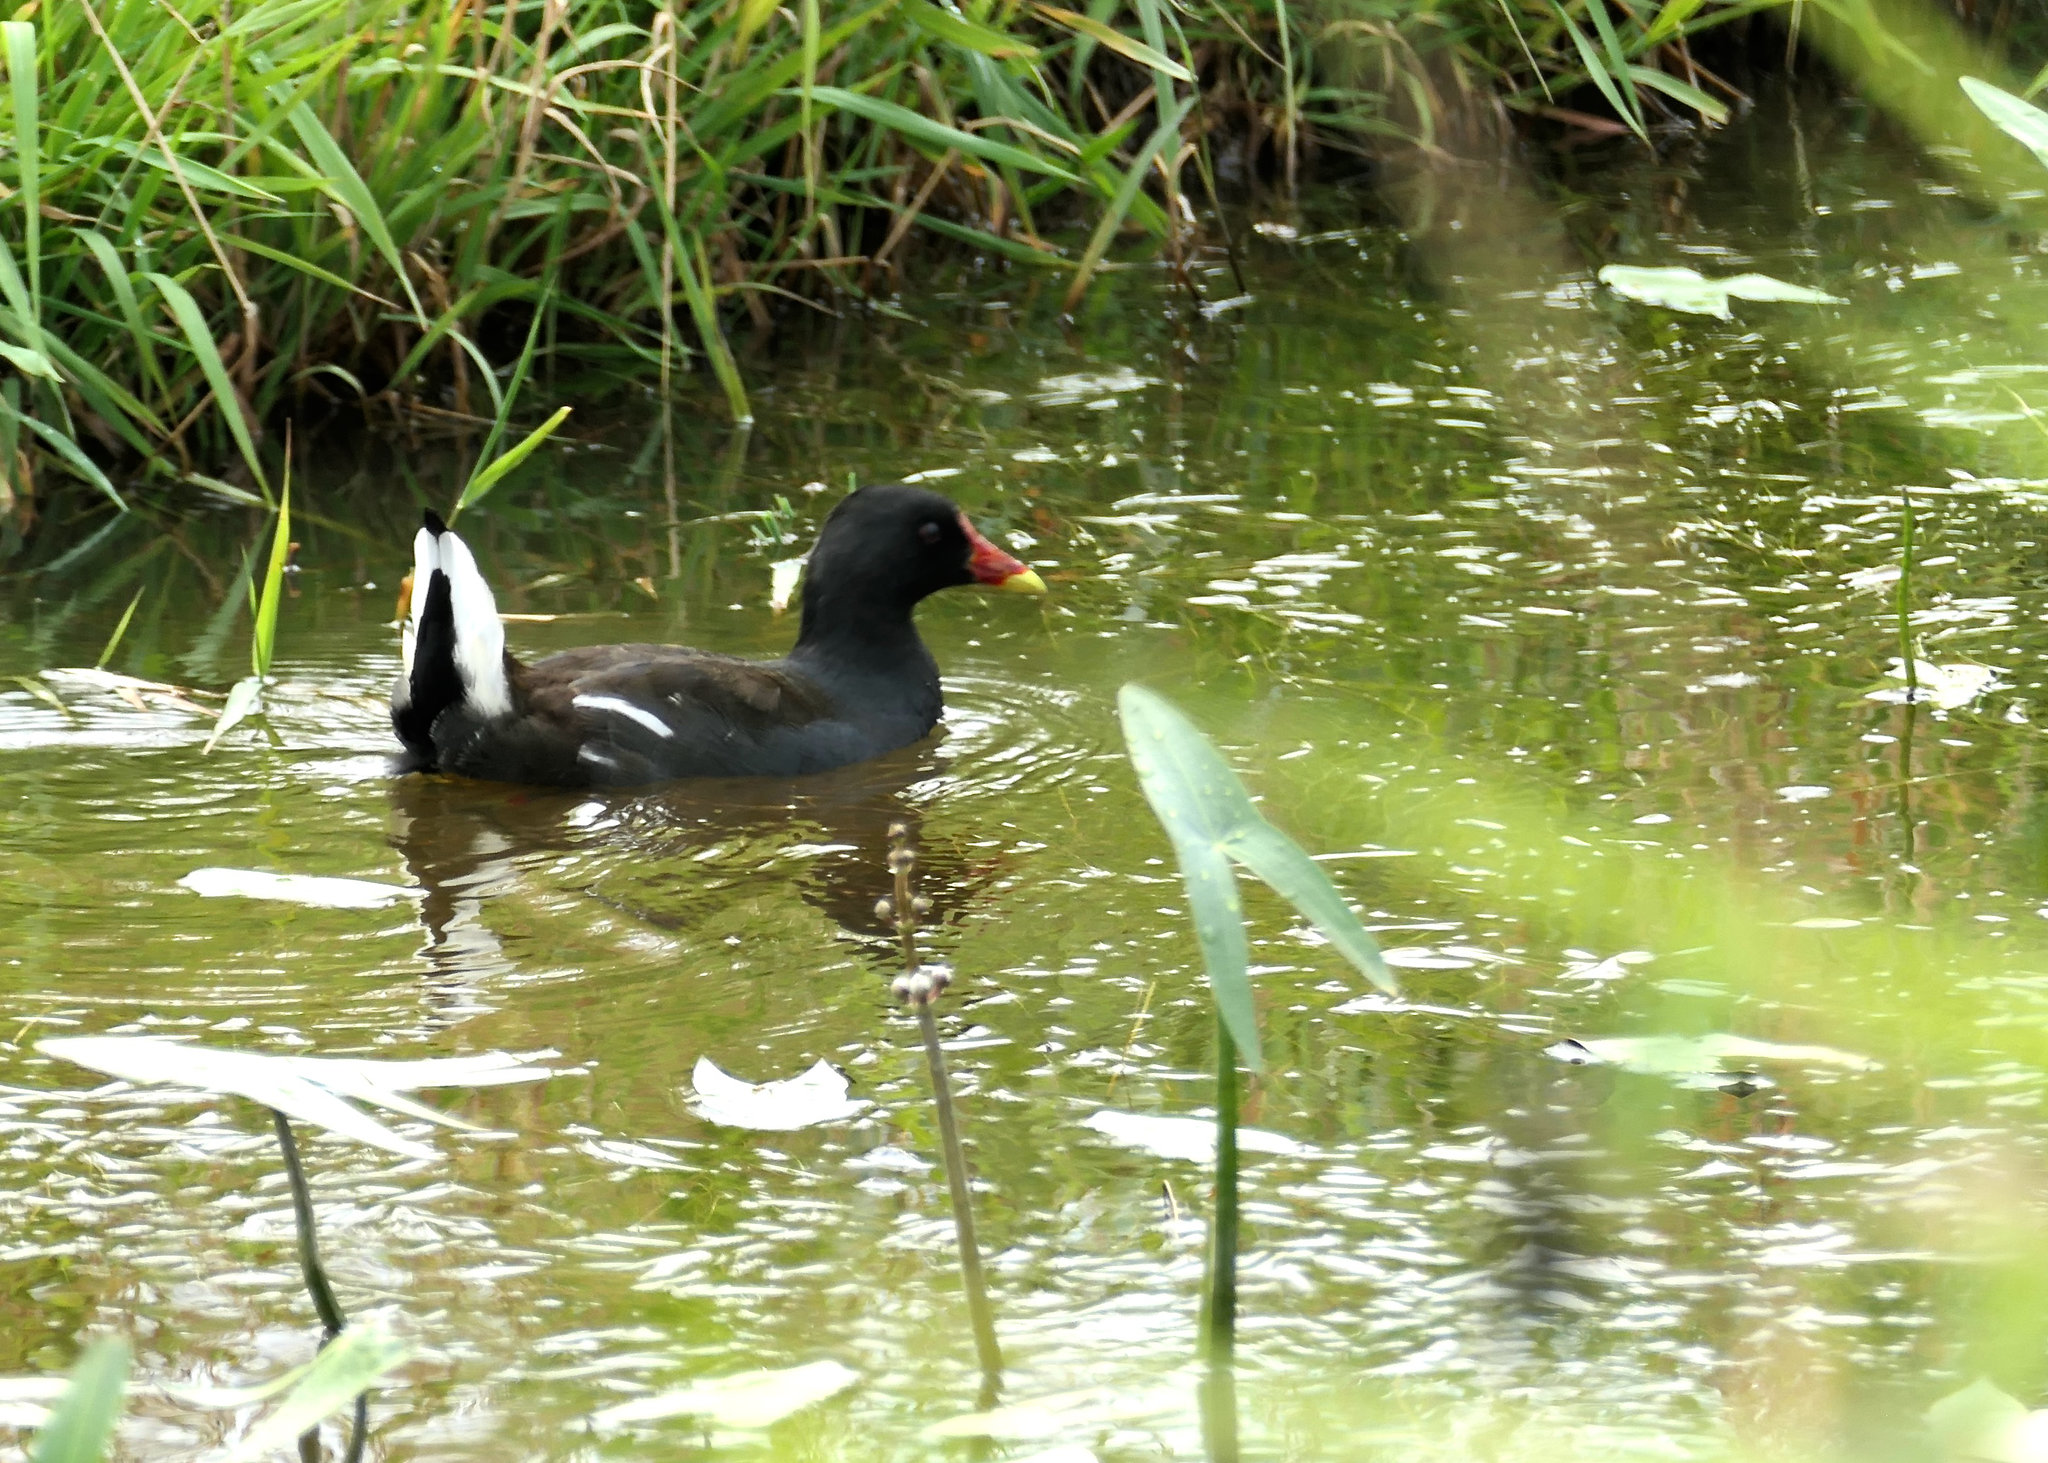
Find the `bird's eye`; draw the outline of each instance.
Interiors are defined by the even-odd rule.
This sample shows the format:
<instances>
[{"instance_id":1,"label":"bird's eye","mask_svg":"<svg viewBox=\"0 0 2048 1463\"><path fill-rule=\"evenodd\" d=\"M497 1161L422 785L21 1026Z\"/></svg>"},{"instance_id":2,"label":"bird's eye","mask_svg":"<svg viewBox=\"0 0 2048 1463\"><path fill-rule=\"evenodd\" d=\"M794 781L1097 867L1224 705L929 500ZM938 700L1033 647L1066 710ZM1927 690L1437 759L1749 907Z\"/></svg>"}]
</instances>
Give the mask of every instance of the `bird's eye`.
<instances>
[{"instance_id":1,"label":"bird's eye","mask_svg":"<svg viewBox=\"0 0 2048 1463\"><path fill-rule=\"evenodd\" d=\"M926 521L918 527L918 536L923 544L932 545L939 542L942 532L940 525L932 521Z\"/></svg>"}]
</instances>

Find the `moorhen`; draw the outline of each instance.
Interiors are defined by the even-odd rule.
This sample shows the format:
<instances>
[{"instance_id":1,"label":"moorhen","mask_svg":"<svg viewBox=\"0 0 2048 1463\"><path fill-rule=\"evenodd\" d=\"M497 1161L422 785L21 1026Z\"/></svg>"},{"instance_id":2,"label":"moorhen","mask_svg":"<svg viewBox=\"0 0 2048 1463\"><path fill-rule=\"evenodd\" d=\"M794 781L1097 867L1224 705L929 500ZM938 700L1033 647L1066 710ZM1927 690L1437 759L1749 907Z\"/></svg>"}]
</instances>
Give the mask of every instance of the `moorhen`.
<instances>
[{"instance_id":1,"label":"moorhen","mask_svg":"<svg viewBox=\"0 0 2048 1463\"><path fill-rule=\"evenodd\" d=\"M1046 587L1032 569L987 541L948 498L910 485L876 485L859 488L833 507L808 558L798 640L786 658L762 663L668 645L624 644L572 649L526 665L507 652L495 601L467 546L430 509L416 538L409 615L404 617L404 668L392 691L392 720L412 767L498 781L568 787L623 786L680 778L803 774L857 762L915 742L932 730L942 710L939 670L912 623L914 606L937 589L970 584L1041 595Z\"/></svg>"}]
</instances>

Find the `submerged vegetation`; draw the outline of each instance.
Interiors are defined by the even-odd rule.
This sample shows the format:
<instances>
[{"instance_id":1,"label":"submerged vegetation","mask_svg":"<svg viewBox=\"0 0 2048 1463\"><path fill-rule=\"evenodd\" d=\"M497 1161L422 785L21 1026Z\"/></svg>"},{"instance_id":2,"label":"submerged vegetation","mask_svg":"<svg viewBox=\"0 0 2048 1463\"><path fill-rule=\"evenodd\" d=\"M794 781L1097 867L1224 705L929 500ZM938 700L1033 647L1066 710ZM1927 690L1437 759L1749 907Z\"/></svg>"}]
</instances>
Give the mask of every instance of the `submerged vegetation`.
<instances>
[{"instance_id":1,"label":"submerged vegetation","mask_svg":"<svg viewBox=\"0 0 2048 1463\"><path fill-rule=\"evenodd\" d=\"M1100 0L1083 12L1040 3L953 6L932 0L720 0L688 6L581 0L425 5L409 0L303 0L242 5L107 1L26 7L1 26L0 356L0 517L18 534L53 475L91 485L109 506L213 494L264 500L282 419L356 408L489 422L504 408L503 367L532 339L555 395L708 370L734 418L750 411L729 331L770 329L782 309L888 305L919 248L967 248L1015 270L1042 271L1071 310L1127 232L1176 267L1228 234L1193 222L1219 186L1265 176L1292 185L1315 160L1500 142L1516 120L1647 139L1665 122L1722 120L1742 92L1693 50L1781 0L1623 6L1604 1L1365 5ZM1840 23L1881 50L1886 33L1860 9Z\"/></svg>"}]
</instances>

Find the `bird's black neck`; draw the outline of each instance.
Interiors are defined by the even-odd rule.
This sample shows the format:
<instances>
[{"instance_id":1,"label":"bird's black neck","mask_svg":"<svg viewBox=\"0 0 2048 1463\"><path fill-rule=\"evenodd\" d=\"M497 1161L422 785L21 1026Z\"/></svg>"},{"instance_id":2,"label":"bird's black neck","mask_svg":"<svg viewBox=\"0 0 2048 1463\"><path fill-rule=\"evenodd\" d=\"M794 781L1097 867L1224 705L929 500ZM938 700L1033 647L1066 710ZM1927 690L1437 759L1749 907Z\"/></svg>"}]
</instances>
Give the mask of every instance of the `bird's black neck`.
<instances>
[{"instance_id":1,"label":"bird's black neck","mask_svg":"<svg viewBox=\"0 0 2048 1463\"><path fill-rule=\"evenodd\" d=\"M805 593L799 637L788 658L843 695L879 702L894 708L915 707L936 719L940 704L939 668L915 628L911 606L870 600L854 603L853 598Z\"/></svg>"}]
</instances>

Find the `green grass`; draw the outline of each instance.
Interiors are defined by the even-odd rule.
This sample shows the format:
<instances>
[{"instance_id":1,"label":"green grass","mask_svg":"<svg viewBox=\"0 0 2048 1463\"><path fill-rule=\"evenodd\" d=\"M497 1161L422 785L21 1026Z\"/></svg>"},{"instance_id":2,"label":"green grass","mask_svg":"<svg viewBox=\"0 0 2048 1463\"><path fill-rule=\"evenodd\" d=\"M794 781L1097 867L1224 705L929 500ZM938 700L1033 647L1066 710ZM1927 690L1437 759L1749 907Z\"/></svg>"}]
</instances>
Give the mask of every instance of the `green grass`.
<instances>
[{"instance_id":1,"label":"green grass","mask_svg":"<svg viewBox=\"0 0 2048 1463\"><path fill-rule=\"evenodd\" d=\"M1718 112L1686 48L1697 33L1781 0L1677 0L1627 11L1604 0L1326 0L1304 5L1275 0L1096 0L1084 12L1045 4L870 0L783 6L740 0L658 9L630 0L426 4L416 0L199 0L174 9L144 0L31 6L0 27L0 138L0 357L0 507L22 512L51 474L89 484L111 507L221 494L266 500L283 420L355 401L493 420L504 405L498 374L532 337L553 385L706 372L736 419L748 416L747 389L725 336L739 321L762 327L786 299L892 295L920 238L1058 275L1070 310L1110 252L1135 233L1185 257L1184 175L1210 176L1202 145L1226 137L1291 181L1305 148L1372 150L1395 140L1434 147L1474 101L1535 114L1571 93L1639 134L1659 115Z\"/></svg>"}]
</instances>

